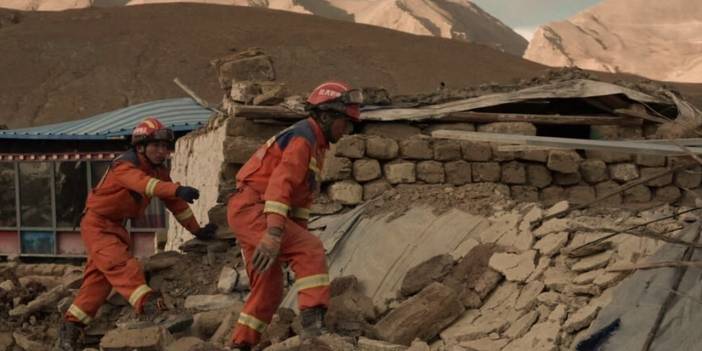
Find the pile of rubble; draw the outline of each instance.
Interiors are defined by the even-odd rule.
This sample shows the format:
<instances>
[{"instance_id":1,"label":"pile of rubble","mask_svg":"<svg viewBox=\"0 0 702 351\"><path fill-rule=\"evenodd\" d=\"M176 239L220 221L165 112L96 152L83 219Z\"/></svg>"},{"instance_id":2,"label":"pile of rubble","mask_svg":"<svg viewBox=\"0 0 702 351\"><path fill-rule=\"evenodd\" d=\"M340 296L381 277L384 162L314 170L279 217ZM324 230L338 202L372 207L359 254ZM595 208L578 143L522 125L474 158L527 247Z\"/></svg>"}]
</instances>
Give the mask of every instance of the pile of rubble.
<instances>
[{"instance_id":1,"label":"pile of rubble","mask_svg":"<svg viewBox=\"0 0 702 351\"><path fill-rule=\"evenodd\" d=\"M486 183L454 188L431 186L401 187L381 198L381 204L369 204L366 216L382 216L392 213L390 220L402 220L402 203L428 204L438 211L456 207L486 217L492 225L477 238L471 238L462 244L464 255L443 254L408 269L396 297L385 306L377 306L364 292L363 282L352 276L338 277L332 282L332 299L326 322L331 334L324 336L314 350L564 350L574 346L579 332L587 327L608 300L608 291L628 274L614 268L646 258L662 245L660 241L639 236L640 230L613 237L586 251L573 249L615 231L673 213L677 209L666 206L637 214L621 210L595 209L571 212L567 217L542 220L550 214L567 210L569 203L561 202L546 210L535 204L515 202L504 197L504 185ZM113 293L86 332L85 346L109 350L222 350L243 305L248 283L236 243L230 240L203 242L196 239L182 245L184 253L170 252L159 253L143 261L150 285L164 293L170 311L149 322L137 321L127 301ZM0 326L0 350L46 350L55 338L58 320L70 303L80 282L80 268L68 265L31 265L11 262L3 265L3 281L0 285L0 311L3 322ZM293 310L281 308L266 331L260 349L277 351L303 349L297 336L301 327ZM646 230L661 233L680 228L682 220L672 218L647 226ZM286 288L295 280L289 272Z\"/></svg>"}]
</instances>

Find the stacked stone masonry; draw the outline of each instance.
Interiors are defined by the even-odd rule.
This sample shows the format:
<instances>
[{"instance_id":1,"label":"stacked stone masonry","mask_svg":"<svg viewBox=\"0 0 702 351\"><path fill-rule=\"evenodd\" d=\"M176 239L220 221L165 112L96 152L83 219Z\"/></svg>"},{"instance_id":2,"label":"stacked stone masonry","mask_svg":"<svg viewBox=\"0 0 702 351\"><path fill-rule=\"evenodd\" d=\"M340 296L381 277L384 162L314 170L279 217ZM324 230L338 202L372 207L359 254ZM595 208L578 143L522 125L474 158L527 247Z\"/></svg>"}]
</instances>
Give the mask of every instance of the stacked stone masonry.
<instances>
[{"instance_id":1,"label":"stacked stone masonry","mask_svg":"<svg viewBox=\"0 0 702 351\"><path fill-rule=\"evenodd\" d=\"M534 135L536 130L532 125L521 123L496 123L479 126L463 123L432 124L421 127L405 123L365 123L358 134L342 138L327 154L321 176L323 192L334 202L350 206L369 200L400 184L441 184L459 186L470 183L491 182L508 185L513 198L520 201L539 202L550 205L562 200L567 200L574 204L581 204L616 189L623 184L664 171L679 164L679 158L652 155L638 155L588 150L538 149L529 148L522 151L502 150L499 144L479 142L434 139L429 136L430 132L437 129L472 130ZM270 124L259 124L240 118L229 118L223 147L225 156L220 176L220 201L234 189L233 175L258 147L285 126ZM614 196L599 206L648 205L653 202L662 203L691 204L695 197L689 190L696 191L702 183L702 174L698 167L663 176ZM622 133L601 127L597 132L602 136L613 138Z\"/></svg>"}]
</instances>

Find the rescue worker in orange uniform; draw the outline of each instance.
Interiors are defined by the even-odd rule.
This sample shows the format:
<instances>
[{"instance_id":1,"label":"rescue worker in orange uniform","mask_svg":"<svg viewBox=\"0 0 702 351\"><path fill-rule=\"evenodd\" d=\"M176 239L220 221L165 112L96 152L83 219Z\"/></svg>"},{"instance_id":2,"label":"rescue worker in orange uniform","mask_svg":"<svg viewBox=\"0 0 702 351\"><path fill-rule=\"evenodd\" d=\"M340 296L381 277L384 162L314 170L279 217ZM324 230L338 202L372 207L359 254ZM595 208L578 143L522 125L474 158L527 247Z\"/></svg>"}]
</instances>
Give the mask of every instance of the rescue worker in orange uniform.
<instances>
[{"instance_id":1,"label":"rescue worker in orange uniform","mask_svg":"<svg viewBox=\"0 0 702 351\"><path fill-rule=\"evenodd\" d=\"M320 169L330 142L334 143L353 130L353 122L359 121L362 96L359 90L351 89L345 82L325 82L313 90L307 100L307 105L310 116L276 135L258 149L236 175L237 192L228 200L227 214L228 222L241 247L251 287L251 292L242 310L232 335L231 346L246 351L259 342L260 336L272 318L283 298L283 286L282 265L287 263L295 273L301 321L303 326L303 339L317 336L324 332L323 320L329 300L329 279L324 248L320 240L306 229L313 198L319 189Z\"/></svg>"},{"instance_id":2,"label":"rescue worker in orange uniform","mask_svg":"<svg viewBox=\"0 0 702 351\"><path fill-rule=\"evenodd\" d=\"M173 131L154 118L148 118L136 126L132 134L132 148L115 159L102 179L88 196L80 225L81 235L87 251L87 262L81 287L73 303L67 311L59 329L58 350L78 350L78 340L84 326L90 322L113 288L133 306L137 314L152 315L160 311L163 307L160 293L151 289L146 283L144 273L140 264L130 253L132 246L130 236L125 227L126 219L141 217L153 197L161 199L183 227L200 239L212 239L217 226L210 224L200 227L188 204L199 198L199 193L197 189L172 182L169 175L169 170L164 163L172 147L174 140Z\"/></svg>"}]
</instances>

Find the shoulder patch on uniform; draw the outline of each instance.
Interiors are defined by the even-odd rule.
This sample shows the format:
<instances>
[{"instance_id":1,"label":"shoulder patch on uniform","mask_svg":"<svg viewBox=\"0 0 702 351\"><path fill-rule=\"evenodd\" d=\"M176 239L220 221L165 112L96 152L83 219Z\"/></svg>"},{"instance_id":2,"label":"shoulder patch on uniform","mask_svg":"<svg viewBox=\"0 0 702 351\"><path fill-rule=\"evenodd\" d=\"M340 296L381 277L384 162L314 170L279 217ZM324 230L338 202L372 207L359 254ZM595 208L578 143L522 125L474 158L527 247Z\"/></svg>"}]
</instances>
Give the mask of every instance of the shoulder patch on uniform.
<instances>
[{"instance_id":1,"label":"shoulder patch on uniform","mask_svg":"<svg viewBox=\"0 0 702 351\"><path fill-rule=\"evenodd\" d=\"M123 153L113 160L113 164L117 162L128 162L132 164L137 167L141 166L140 165L140 161L136 152L133 148Z\"/></svg>"},{"instance_id":2,"label":"shoulder patch on uniform","mask_svg":"<svg viewBox=\"0 0 702 351\"><path fill-rule=\"evenodd\" d=\"M306 139L310 144L314 148L316 144L316 137L310 125L308 120L303 120L294 124L294 125L280 133L276 138L276 142L282 151L283 151L294 137L301 137Z\"/></svg>"}]
</instances>

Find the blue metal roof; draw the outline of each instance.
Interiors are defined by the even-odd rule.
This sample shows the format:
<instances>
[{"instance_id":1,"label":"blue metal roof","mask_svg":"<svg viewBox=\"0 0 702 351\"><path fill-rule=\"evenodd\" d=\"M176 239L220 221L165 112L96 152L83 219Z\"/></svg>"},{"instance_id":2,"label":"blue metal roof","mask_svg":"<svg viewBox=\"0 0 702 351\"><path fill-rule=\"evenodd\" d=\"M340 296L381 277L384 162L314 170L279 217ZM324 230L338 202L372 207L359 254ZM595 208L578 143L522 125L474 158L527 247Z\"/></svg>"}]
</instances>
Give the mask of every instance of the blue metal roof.
<instances>
[{"instance_id":1,"label":"blue metal roof","mask_svg":"<svg viewBox=\"0 0 702 351\"><path fill-rule=\"evenodd\" d=\"M176 98L156 101L135 105L115 111L104 113L91 117L79 120L28 128L5 130L0 130L0 139L66 140L95 140L124 139L129 136L137 123L149 116L153 116L157 118L165 125L176 131L188 131L193 130L207 123L212 111L202 107L190 98Z\"/></svg>"}]
</instances>

